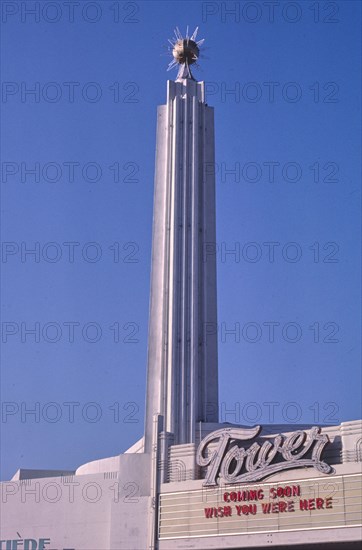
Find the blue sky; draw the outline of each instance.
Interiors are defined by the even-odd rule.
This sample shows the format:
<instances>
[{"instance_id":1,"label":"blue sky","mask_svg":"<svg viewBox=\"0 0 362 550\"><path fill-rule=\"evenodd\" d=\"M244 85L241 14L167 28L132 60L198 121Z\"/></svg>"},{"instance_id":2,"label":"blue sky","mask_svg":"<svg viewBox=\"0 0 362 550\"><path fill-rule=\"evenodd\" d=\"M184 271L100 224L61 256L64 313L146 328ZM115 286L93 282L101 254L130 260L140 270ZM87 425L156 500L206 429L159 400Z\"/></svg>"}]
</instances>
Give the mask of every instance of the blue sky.
<instances>
[{"instance_id":1,"label":"blue sky","mask_svg":"<svg viewBox=\"0 0 362 550\"><path fill-rule=\"evenodd\" d=\"M2 2L2 305L2 479L9 479L18 468L74 468L88 461L121 453L143 435L154 169L156 106L166 100L166 80L176 75L168 72L167 41L177 24L182 32L199 24L199 38L206 38L196 79L206 81L208 104L215 107L216 153L218 303L219 328L220 420L242 423L337 423L361 417L360 342L360 77L361 73L360 40L361 6L359 2L279 2L272 13L271 2L88 2L81 0L73 7L62 2Z\"/></svg>"}]
</instances>

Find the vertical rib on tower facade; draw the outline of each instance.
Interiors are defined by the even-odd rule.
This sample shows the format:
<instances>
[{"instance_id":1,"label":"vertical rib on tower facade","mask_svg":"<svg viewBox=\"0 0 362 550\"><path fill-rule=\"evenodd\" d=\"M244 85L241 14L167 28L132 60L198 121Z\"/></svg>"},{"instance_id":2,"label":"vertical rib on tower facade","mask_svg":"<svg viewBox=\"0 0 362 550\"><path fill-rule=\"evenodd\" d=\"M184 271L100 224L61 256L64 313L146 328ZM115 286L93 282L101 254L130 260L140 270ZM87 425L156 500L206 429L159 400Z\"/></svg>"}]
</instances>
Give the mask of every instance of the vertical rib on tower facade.
<instances>
[{"instance_id":1,"label":"vertical rib on tower facade","mask_svg":"<svg viewBox=\"0 0 362 550\"><path fill-rule=\"evenodd\" d=\"M152 427L155 413L163 416L163 431L174 434L174 445L195 442L195 426L198 421L218 422L218 414L216 259L214 254L204 259L203 255L205 243L216 243L215 225L214 128L213 109L205 104L204 83L187 78L176 82L168 81L167 104L158 107L152 258L146 410L145 451L149 451L152 444Z\"/></svg>"}]
</instances>

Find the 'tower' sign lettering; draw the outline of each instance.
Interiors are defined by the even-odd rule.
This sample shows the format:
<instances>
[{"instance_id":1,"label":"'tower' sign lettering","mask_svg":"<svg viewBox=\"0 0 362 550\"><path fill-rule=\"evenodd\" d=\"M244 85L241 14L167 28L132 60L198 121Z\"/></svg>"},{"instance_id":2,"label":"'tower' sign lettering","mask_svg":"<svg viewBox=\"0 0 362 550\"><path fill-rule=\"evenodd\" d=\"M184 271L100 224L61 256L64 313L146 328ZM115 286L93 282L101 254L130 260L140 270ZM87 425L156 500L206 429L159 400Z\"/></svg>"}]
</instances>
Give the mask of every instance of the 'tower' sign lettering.
<instances>
[{"instance_id":1,"label":"'tower' sign lettering","mask_svg":"<svg viewBox=\"0 0 362 550\"><path fill-rule=\"evenodd\" d=\"M261 445L255 442L246 450L236 444L228 448L230 440L241 441L254 439L261 432L261 425L253 428L222 428L211 433L202 440L198 448L196 459L199 465L208 468L204 486L215 486L219 479L226 483L233 483L255 481L259 480L283 470L305 467L313 467L326 475L334 472L333 468L321 460L322 453L330 438L325 434L320 434L320 427L312 427L308 434L301 430L294 432L285 438L281 435L275 436L274 442L266 441ZM209 444L218 439L218 447L206 457L205 452ZM276 458L281 455L284 461L276 463ZM307 455L311 450L311 458L302 458Z\"/></svg>"}]
</instances>

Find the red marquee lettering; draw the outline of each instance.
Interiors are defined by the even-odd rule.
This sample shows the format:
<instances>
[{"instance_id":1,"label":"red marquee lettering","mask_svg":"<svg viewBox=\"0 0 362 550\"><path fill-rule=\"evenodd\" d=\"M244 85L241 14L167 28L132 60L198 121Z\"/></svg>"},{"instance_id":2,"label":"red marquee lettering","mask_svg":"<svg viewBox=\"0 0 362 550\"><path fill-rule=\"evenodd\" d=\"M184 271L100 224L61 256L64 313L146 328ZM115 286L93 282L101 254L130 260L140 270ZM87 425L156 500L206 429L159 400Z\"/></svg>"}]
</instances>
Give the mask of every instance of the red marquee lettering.
<instances>
[{"instance_id":1,"label":"red marquee lettering","mask_svg":"<svg viewBox=\"0 0 362 550\"><path fill-rule=\"evenodd\" d=\"M319 509L323 509L324 504L324 500L321 498L316 498L316 508Z\"/></svg>"},{"instance_id":2,"label":"red marquee lettering","mask_svg":"<svg viewBox=\"0 0 362 550\"><path fill-rule=\"evenodd\" d=\"M292 485L294 486L289 486L281 487L273 488L275 487L270 488L270 498L274 499L278 497L300 496L301 492L300 487L299 485Z\"/></svg>"},{"instance_id":3,"label":"red marquee lettering","mask_svg":"<svg viewBox=\"0 0 362 550\"><path fill-rule=\"evenodd\" d=\"M300 496L301 492L301 490L300 485L296 485L298 486L292 486L292 495L295 496Z\"/></svg>"},{"instance_id":4,"label":"red marquee lettering","mask_svg":"<svg viewBox=\"0 0 362 550\"><path fill-rule=\"evenodd\" d=\"M208 518L212 518L213 516L214 509L212 508L206 508L204 509L205 515L205 517Z\"/></svg>"}]
</instances>

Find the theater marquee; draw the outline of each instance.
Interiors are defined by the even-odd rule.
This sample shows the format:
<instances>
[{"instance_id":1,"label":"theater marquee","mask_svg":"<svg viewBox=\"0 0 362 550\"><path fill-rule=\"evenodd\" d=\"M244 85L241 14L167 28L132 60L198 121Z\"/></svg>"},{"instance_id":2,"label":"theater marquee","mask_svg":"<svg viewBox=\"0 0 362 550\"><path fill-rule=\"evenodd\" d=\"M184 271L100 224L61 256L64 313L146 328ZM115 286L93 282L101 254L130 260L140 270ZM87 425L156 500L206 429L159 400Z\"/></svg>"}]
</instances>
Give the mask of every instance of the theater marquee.
<instances>
[{"instance_id":1,"label":"theater marquee","mask_svg":"<svg viewBox=\"0 0 362 550\"><path fill-rule=\"evenodd\" d=\"M245 534L267 532L292 531L354 526L361 525L361 485L362 477L359 473L341 476L334 476L327 478L311 478L279 483L259 483L255 485L229 485L214 487L205 487L199 490L161 494L159 512L159 539Z\"/></svg>"}]
</instances>

